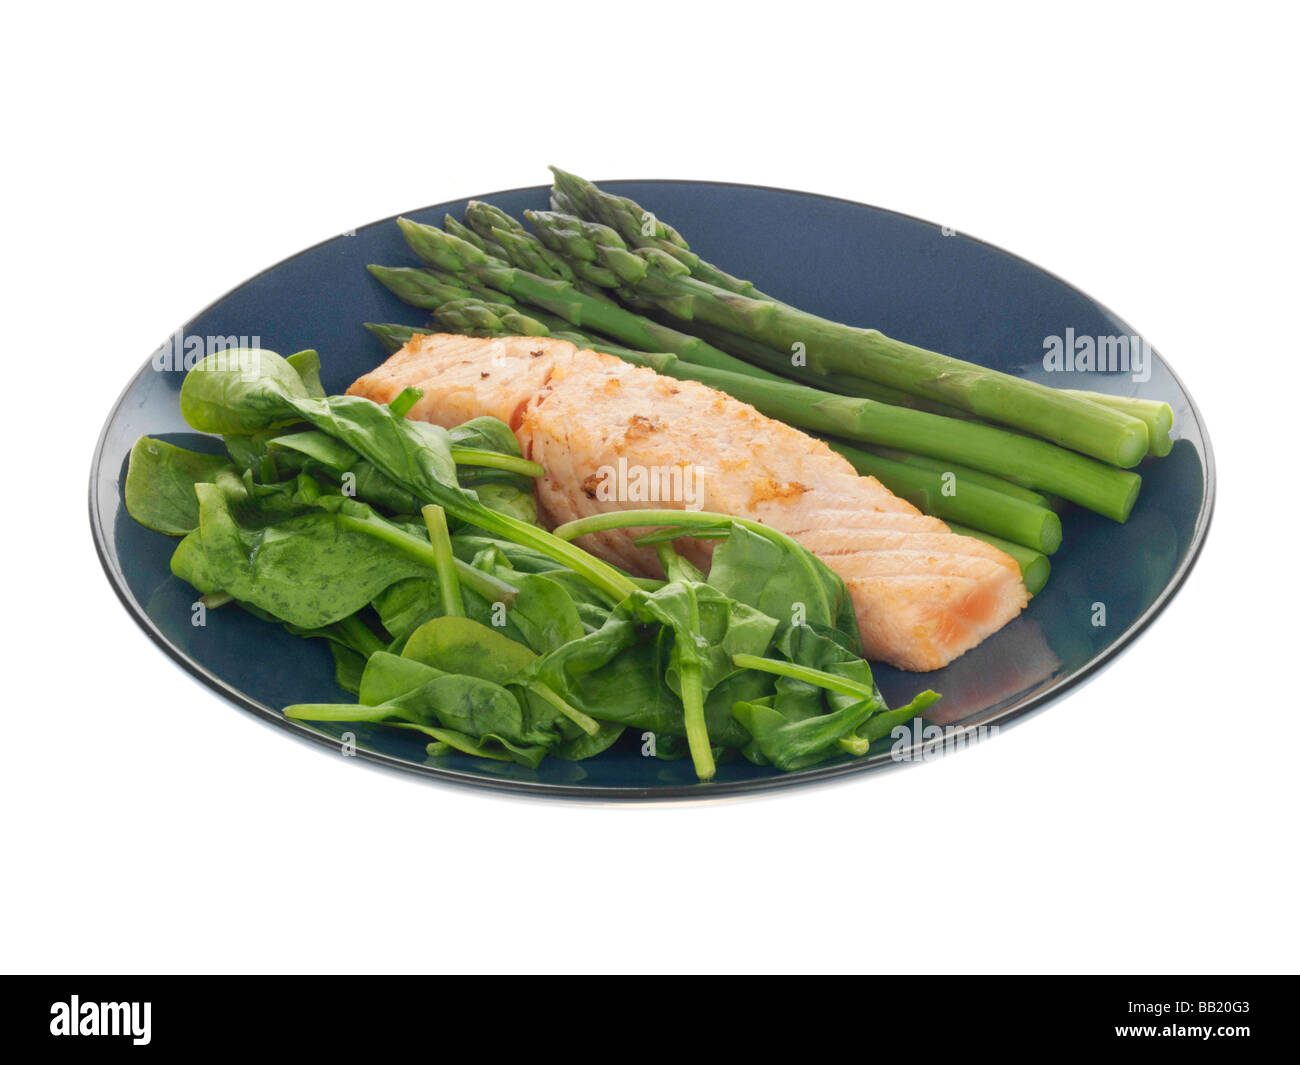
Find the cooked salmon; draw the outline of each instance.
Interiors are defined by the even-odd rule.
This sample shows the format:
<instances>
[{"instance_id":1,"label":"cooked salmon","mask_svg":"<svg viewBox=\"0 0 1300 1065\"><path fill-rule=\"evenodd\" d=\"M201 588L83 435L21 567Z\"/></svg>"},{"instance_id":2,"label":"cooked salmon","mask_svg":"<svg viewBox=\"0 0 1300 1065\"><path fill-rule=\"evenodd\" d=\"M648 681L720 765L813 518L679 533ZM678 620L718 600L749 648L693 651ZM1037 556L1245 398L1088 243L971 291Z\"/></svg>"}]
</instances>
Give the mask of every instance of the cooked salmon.
<instances>
[{"instance_id":1,"label":"cooked salmon","mask_svg":"<svg viewBox=\"0 0 1300 1065\"><path fill-rule=\"evenodd\" d=\"M547 468L537 485L539 512L549 527L604 511L655 507L700 509L751 518L789 535L811 550L844 580L853 602L867 657L920 672L942 667L1014 618L1029 600L1015 561L985 542L955 534L855 469L823 443L703 384L672 379L554 338L515 337L489 340L442 334L416 337L374 371L358 379L348 391L384 404L408 386L425 391L408 416L451 427L475 416L492 415L511 425L526 456ZM661 575L655 552L632 543L642 528L595 533L579 541L589 550L633 573ZM684 538L678 548L706 570L712 544ZM641 473L641 491L612 491L610 475L617 470ZM671 491L654 492L654 473Z\"/></svg>"}]
</instances>

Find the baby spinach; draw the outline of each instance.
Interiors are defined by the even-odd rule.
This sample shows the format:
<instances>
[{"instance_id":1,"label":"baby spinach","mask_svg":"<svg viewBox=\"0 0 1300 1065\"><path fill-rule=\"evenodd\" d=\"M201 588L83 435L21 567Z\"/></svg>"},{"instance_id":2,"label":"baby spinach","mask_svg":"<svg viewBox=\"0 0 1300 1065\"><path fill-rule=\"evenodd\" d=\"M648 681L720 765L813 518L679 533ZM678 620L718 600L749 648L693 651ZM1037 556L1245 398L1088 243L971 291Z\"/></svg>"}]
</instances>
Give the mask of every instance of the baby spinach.
<instances>
[{"instance_id":1,"label":"baby spinach","mask_svg":"<svg viewBox=\"0 0 1300 1065\"><path fill-rule=\"evenodd\" d=\"M459 520L532 547L580 573L614 603L636 587L620 570L528 523L485 507L475 496L458 485L448 432L429 423L410 420L390 408L356 396L311 398L294 369L272 352L256 349L231 349L208 356L187 374L181 393L182 414L196 430L222 433L248 433L305 421L339 439L424 503L438 503Z\"/></svg>"},{"instance_id":2,"label":"baby spinach","mask_svg":"<svg viewBox=\"0 0 1300 1065\"><path fill-rule=\"evenodd\" d=\"M558 744L558 733L534 725L525 709L508 689L491 681L464 674L446 672L413 659L405 659L378 651L368 660L360 687L361 702L354 704L297 704L284 709L285 716L300 721L389 722L414 726L439 741L456 747L459 736L474 741L475 754L498 744L505 757L518 757L526 764L537 765L548 749Z\"/></svg>"},{"instance_id":3,"label":"baby spinach","mask_svg":"<svg viewBox=\"0 0 1300 1065\"><path fill-rule=\"evenodd\" d=\"M133 450L124 488L129 512L148 527L180 537L171 568L215 604L228 600L301 636L327 640L340 686L358 695L358 703L295 705L284 712L299 720L380 722L423 734L431 758L454 751L536 767L546 756L582 760L606 750L629 727L655 732L660 757L691 755L701 781L711 778L716 763L741 752L753 761L794 770L842 753L857 754L937 698L927 692L900 710L887 710L860 650L853 608L841 579L800 544L758 523L716 514L662 510L596 515L547 533L537 526L532 479L545 471L525 459L510 428L495 418L477 418L450 431L405 417L421 392L407 388L388 405L324 393L315 351L283 358L264 350L232 350L208 357L185 378L181 411L194 428L223 435L229 459L144 438ZM622 526L648 527L667 580L633 578L567 542L586 532ZM672 541L683 535L718 540L707 576L675 551Z\"/></svg>"},{"instance_id":4,"label":"baby spinach","mask_svg":"<svg viewBox=\"0 0 1300 1065\"><path fill-rule=\"evenodd\" d=\"M124 488L125 503L129 514L138 522L148 528L170 535L184 535L198 526L199 506L195 491L196 484L213 481L219 471L235 469L227 458L186 449L146 436L140 438L132 448Z\"/></svg>"},{"instance_id":5,"label":"baby spinach","mask_svg":"<svg viewBox=\"0 0 1300 1065\"><path fill-rule=\"evenodd\" d=\"M386 543L347 527L338 513L314 511L255 529L238 524L226 494L213 484L199 484L196 489L199 502L199 527L187 537L188 549L173 556L172 571L204 592L222 591L304 629L317 629L335 622L365 607L392 581L429 573L428 567Z\"/></svg>"},{"instance_id":6,"label":"baby spinach","mask_svg":"<svg viewBox=\"0 0 1300 1065\"><path fill-rule=\"evenodd\" d=\"M843 581L814 554L783 533L749 519L701 511L686 511L663 508L605 512L572 521L556 528L553 535L568 541L592 532L631 527L674 528L689 536L694 529L713 539L724 526L732 531L715 550L708 581L713 587L780 620L794 620L794 610L798 606L798 620L838 629L860 650L860 639L851 600ZM650 543L662 541L663 536L653 530L640 541Z\"/></svg>"},{"instance_id":7,"label":"baby spinach","mask_svg":"<svg viewBox=\"0 0 1300 1065\"><path fill-rule=\"evenodd\" d=\"M311 349L306 349L287 356L285 360L298 375L307 394L314 397L324 397L326 393L320 378L322 365L318 353Z\"/></svg>"},{"instance_id":8,"label":"baby spinach","mask_svg":"<svg viewBox=\"0 0 1300 1065\"><path fill-rule=\"evenodd\" d=\"M865 754L872 740L884 734L871 726L877 715L886 714L885 733L899 722L910 720L939 698L934 692L923 692L905 707L889 712L872 677L869 664L855 656L836 641L805 626L787 626L779 636L775 649L787 656L782 659L765 659L746 654L735 655L736 666L777 675L777 693L767 698L736 702L732 712L753 737L745 752L751 760L789 770L803 768L839 753ZM830 712L821 705L823 692Z\"/></svg>"},{"instance_id":9,"label":"baby spinach","mask_svg":"<svg viewBox=\"0 0 1300 1065\"><path fill-rule=\"evenodd\" d=\"M592 737L598 733L600 727L594 719L573 706L536 674L537 656L525 646L471 619L448 615L425 623L411 635L402 652L404 656L450 672L461 670L503 686L517 685L537 701L530 703L540 721L556 721L558 714Z\"/></svg>"}]
</instances>

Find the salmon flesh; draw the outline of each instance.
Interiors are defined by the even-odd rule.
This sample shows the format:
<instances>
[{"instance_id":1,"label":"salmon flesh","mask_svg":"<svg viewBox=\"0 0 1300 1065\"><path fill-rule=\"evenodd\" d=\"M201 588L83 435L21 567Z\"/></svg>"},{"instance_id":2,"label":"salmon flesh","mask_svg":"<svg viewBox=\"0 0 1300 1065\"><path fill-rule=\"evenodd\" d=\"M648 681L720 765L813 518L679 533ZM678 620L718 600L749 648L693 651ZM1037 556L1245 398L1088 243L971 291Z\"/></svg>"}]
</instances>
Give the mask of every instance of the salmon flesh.
<instances>
[{"instance_id":1,"label":"salmon flesh","mask_svg":"<svg viewBox=\"0 0 1300 1065\"><path fill-rule=\"evenodd\" d=\"M521 337L482 339L442 334L417 336L348 391L385 404L409 386L424 390L408 416L448 427L488 414L509 424L526 456L546 468L536 487L540 518L549 527L605 511L657 507L713 511L760 521L805 545L843 579L852 598L866 656L907 670L926 671L942 667L1005 625L1025 607L1029 598L1014 560L988 543L957 534L888 491L874 477L862 476L825 444L703 384L672 379L557 339ZM577 541L586 549L634 574L662 576L655 552L632 543L646 528L594 533ZM684 555L707 571L711 542L686 538L675 541Z\"/></svg>"}]
</instances>

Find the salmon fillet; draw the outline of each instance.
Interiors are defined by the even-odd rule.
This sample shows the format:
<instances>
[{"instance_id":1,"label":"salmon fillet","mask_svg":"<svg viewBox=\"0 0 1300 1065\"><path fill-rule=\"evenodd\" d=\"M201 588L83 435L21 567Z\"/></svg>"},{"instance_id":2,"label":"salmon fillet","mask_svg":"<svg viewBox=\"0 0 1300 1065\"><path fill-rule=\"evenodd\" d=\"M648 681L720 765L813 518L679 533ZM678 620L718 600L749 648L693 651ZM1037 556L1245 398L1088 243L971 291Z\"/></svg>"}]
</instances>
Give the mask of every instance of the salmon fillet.
<instances>
[{"instance_id":1,"label":"salmon fillet","mask_svg":"<svg viewBox=\"0 0 1300 1065\"><path fill-rule=\"evenodd\" d=\"M861 476L827 445L705 385L669 378L554 338L514 337L490 340L443 334L417 336L348 391L387 404L406 386L425 390L408 416L451 428L475 416L493 415L510 425L526 456L547 468L537 484L538 511L548 527L605 511L656 507L701 509L754 519L789 535L813 552L843 579L851 596L867 657L917 672L940 668L1008 623L1029 600L1014 559L984 542L950 532L944 524L893 495L874 478ZM590 551L636 574L661 576L655 553L632 542L644 529L595 533L578 541ZM627 471L678 471L676 499L618 499L608 489L622 459ZM706 571L712 544L682 538L679 550Z\"/></svg>"}]
</instances>

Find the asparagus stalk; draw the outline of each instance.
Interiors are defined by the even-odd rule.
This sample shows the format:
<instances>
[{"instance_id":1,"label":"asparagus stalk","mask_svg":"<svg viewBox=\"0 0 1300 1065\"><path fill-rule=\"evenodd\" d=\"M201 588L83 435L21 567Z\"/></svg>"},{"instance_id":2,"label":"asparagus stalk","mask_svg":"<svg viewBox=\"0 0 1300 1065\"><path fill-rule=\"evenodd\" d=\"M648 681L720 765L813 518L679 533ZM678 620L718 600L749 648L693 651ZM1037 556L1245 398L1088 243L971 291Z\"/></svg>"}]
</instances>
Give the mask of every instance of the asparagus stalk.
<instances>
[{"instance_id":1,"label":"asparagus stalk","mask_svg":"<svg viewBox=\"0 0 1300 1065\"><path fill-rule=\"evenodd\" d=\"M541 276L573 280L575 273L568 263L549 249L535 236L510 215L490 204L475 200L468 204L465 211L465 221L471 230L484 240L496 244L501 250L496 256ZM449 219L447 229L452 232Z\"/></svg>"},{"instance_id":2,"label":"asparagus stalk","mask_svg":"<svg viewBox=\"0 0 1300 1065\"><path fill-rule=\"evenodd\" d=\"M865 449L884 458L942 473L952 473L959 482L981 486L1041 507L1051 508L1052 503L1049 497L1006 479L956 463L913 454L886 447L873 446Z\"/></svg>"},{"instance_id":3,"label":"asparagus stalk","mask_svg":"<svg viewBox=\"0 0 1300 1065\"><path fill-rule=\"evenodd\" d=\"M448 233L477 247L489 255L497 257L504 257L504 251L500 245L494 240L487 239L461 223L451 215L447 213L444 217L444 227Z\"/></svg>"},{"instance_id":4,"label":"asparagus stalk","mask_svg":"<svg viewBox=\"0 0 1300 1065\"><path fill-rule=\"evenodd\" d=\"M835 441L828 441L830 446L849 461L860 474L873 476L894 494L908 501L925 513L946 521L950 519L1049 555L1059 548L1062 537L1061 523L1057 514L1048 508L1005 495L982 485L946 480L945 473L891 459Z\"/></svg>"},{"instance_id":5,"label":"asparagus stalk","mask_svg":"<svg viewBox=\"0 0 1300 1065\"><path fill-rule=\"evenodd\" d=\"M418 328L396 323L364 323L364 327L374 335L381 342L388 354L392 354L401 349L414 336L423 331Z\"/></svg>"},{"instance_id":6,"label":"asparagus stalk","mask_svg":"<svg viewBox=\"0 0 1300 1065\"><path fill-rule=\"evenodd\" d=\"M664 352L640 352L582 336L572 342L592 341L584 345L675 378L698 381L750 404L765 414L800 428L856 442L886 446L1016 479L1034 488L1059 495L1117 521L1126 521L1142 482L1138 474L1114 468L1039 440L984 424L953 419L855 397L840 396L781 380L765 380L691 363ZM490 316L476 315L477 327L490 332L493 327ZM502 323L498 334L510 334ZM1012 494L1000 493L1011 502ZM437 313L443 322L443 307ZM1034 503L1035 510L1046 509Z\"/></svg>"},{"instance_id":7,"label":"asparagus stalk","mask_svg":"<svg viewBox=\"0 0 1300 1065\"><path fill-rule=\"evenodd\" d=\"M435 311L436 320L451 332L456 333L474 334L479 333L496 336L550 336L550 330L545 324L518 311L514 306L469 299L464 299L445 303Z\"/></svg>"},{"instance_id":8,"label":"asparagus stalk","mask_svg":"<svg viewBox=\"0 0 1300 1065\"><path fill-rule=\"evenodd\" d=\"M734 369L745 364L703 341L630 312L611 301L589 295L570 282L545 278L490 256L472 244L427 225L399 217L398 224L412 249L427 263L506 294L519 301L534 304L582 329L587 326L644 350L672 352L687 360L703 365Z\"/></svg>"},{"instance_id":9,"label":"asparagus stalk","mask_svg":"<svg viewBox=\"0 0 1300 1065\"><path fill-rule=\"evenodd\" d=\"M1163 402L1080 390L1068 390L1073 394L1137 417L1147 424L1149 439L1149 454L1155 457L1166 457L1173 447L1171 434L1173 415L1169 404Z\"/></svg>"},{"instance_id":10,"label":"asparagus stalk","mask_svg":"<svg viewBox=\"0 0 1300 1065\"><path fill-rule=\"evenodd\" d=\"M695 255L678 232L629 198L609 193L582 178L550 166L555 179L552 197L560 204L570 204L575 209L568 212L588 221L601 223L617 231L630 247L657 249L671 255L688 268L693 276L726 290L762 300L773 299L760 291L750 282L735 277Z\"/></svg>"},{"instance_id":11,"label":"asparagus stalk","mask_svg":"<svg viewBox=\"0 0 1300 1065\"><path fill-rule=\"evenodd\" d=\"M629 249L618 233L606 226L548 212L526 213L544 244L566 257L607 267L630 289L679 319L700 321L782 351L802 343L811 369L817 373L854 375L1029 432L1122 468L1136 465L1148 450L1147 423L1130 415L1077 396L889 338L875 330L850 327L781 304L733 292L693 277L688 267L661 248Z\"/></svg>"},{"instance_id":12,"label":"asparagus stalk","mask_svg":"<svg viewBox=\"0 0 1300 1065\"><path fill-rule=\"evenodd\" d=\"M551 192L552 210L612 227L633 248L657 248L673 255L691 270L692 277L753 298L772 300L749 283L735 278L690 254L688 244L676 230L627 197L610 194L581 177L550 167L556 179ZM1148 424L1149 454L1158 457L1166 456L1173 445L1169 435L1173 414L1165 403L1078 390L1065 391L1138 418ZM830 375L819 384L828 390L905 405L953 416L955 409L882 386L874 386L874 382L849 383L852 378L831 382ZM757 344L753 350L744 348L745 340L699 322L691 331L722 349L781 373L781 367L772 361L773 350ZM807 377L796 372L788 375L807 381Z\"/></svg>"},{"instance_id":13,"label":"asparagus stalk","mask_svg":"<svg viewBox=\"0 0 1300 1065\"><path fill-rule=\"evenodd\" d=\"M687 330L723 350L740 358L753 365L770 370L778 374L824 390L932 412L946 416L972 419L972 415L961 409L913 395L857 376L845 374L820 374L794 361L794 353L784 354L761 343L737 336L703 322L692 321Z\"/></svg>"},{"instance_id":14,"label":"asparagus stalk","mask_svg":"<svg viewBox=\"0 0 1300 1065\"><path fill-rule=\"evenodd\" d=\"M366 269L395 295L411 305L431 310L446 302L471 297L488 298L499 303L514 303L513 299L509 296L438 270L403 267L395 268L370 264Z\"/></svg>"},{"instance_id":15,"label":"asparagus stalk","mask_svg":"<svg viewBox=\"0 0 1300 1065\"><path fill-rule=\"evenodd\" d=\"M1142 481L1136 473L1115 468L1057 446L996 427L883 404L864 398L839 396L800 385L756 380L727 372L678 363L675 371L661 371L698 380L750 403L768 415L809 430L865 443L889 446L1013 478L1042 491L1054 493L1119 522L1127 520Z\"/></svg>"},{"instance_id":16,"label":"asparagus stalk","mask_svg":"<svg viewBox=\"0 0 1300 1065\"><path fill-rule=\"evenodd\" d=\"M981 540L999 549L1012 558L1020 568L1022 580L1030 596L1037 595L1045 585L1050 574L1051 565L1049 559L1043 554L1017 543L1011 542L975 528L969 528L953 522L947 522L951 532Z\"/></svg>"}]
</instances>

